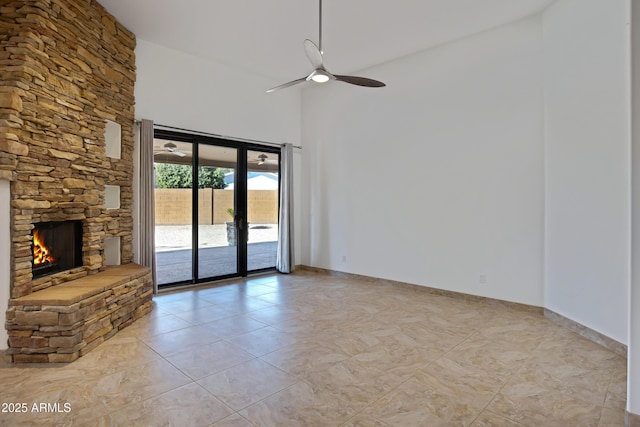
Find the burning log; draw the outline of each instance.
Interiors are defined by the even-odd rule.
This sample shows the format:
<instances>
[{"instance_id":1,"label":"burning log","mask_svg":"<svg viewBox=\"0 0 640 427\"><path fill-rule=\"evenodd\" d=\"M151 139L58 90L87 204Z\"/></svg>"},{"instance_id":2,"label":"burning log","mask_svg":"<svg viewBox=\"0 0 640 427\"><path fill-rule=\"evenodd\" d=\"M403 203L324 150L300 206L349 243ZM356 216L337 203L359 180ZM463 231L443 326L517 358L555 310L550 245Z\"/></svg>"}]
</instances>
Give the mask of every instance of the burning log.
<instances>
[{"instance_id":1,"label":"burning log","mask_svg":"<svg viewBox=\"0 0 640 427\"><path fill-rule=\"evenodd\" d=\"M37 230L35 230L33 238L33 261L34 265L40 265L55 262L55 258L51 254L49 249L46 245L43 238Z\"/></svg>"}]
</instances>

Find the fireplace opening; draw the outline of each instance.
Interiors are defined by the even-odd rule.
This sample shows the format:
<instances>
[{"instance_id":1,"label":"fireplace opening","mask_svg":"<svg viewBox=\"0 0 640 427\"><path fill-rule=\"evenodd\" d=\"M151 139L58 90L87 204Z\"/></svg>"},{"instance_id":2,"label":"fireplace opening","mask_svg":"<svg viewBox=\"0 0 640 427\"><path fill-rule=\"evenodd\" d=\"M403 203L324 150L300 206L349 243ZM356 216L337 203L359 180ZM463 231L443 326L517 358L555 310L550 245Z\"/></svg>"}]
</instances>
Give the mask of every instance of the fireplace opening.
<instances>
[{"instance_id":1,"label":"fireplace opening","mask_svg":"<svg viewBox=\"0 0 640 427\"><path fill-rule=\"evenodd\" d=\"M33 255L32 264L32 272L33 278L40 277L82 266L82 225L81 221L60 221L58 222L46 222L36 223L32 233L32 251Z\"/></svg>"}]
</instances>

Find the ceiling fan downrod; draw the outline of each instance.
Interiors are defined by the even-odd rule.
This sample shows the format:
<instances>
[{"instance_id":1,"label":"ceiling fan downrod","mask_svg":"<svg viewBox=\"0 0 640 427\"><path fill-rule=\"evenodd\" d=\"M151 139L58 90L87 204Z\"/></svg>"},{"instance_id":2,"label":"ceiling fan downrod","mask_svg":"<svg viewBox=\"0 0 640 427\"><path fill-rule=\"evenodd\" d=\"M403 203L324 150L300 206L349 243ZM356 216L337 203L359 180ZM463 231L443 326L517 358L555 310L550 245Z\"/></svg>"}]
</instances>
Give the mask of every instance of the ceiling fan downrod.
<instances>
[{"instance_id":1,"label":"ceiling fan downrod","mask_svg":"<svg viewBox=\"0 0 640 427\"><path fill-rule=\"evenodd\" d=\"M319 0L319 46L318 44L319 51L321 55L323 54L322 45L322 0Z\"/></svg>"}]
</instances>

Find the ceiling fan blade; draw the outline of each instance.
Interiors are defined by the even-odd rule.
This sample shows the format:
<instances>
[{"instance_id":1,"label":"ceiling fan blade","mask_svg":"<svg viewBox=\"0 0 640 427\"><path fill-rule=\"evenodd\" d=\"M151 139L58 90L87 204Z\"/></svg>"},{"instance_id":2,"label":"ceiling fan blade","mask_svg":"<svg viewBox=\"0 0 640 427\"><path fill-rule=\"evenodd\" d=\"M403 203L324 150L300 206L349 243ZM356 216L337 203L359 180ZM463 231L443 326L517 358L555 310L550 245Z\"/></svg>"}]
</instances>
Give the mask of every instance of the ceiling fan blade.
<instances>
[{"instance_id":1,"label":"ceiling fan blade","mask_svg":"<svg viewBox=\"0 0 640 427\"><path fill-rule=\"evenodd\" d=\"M312 41L306 38L304 42L304 47L306 55L313 67L315 69L323 67L323 60L322 53L317 45Z\"/></svg>"},{"instance_id":2,"label":"ceiling fan blade","mask_svg":"<svg viewBox=\"0 0 640 427\"><path fill-rule=\"evenodd\" d=\"M387 85L379 81L372 79L362 77L341 75L334 75L337 81L341 81L355 85L367 87L383 87Z\"/></svg>"},{"instance_id":3,"label":"ceiling fan blade","mask_svg":"<svg viewBox=\"0 0 640 427\"><path fill-rule=\"evenodd\" d=\"M180 157L185 157L187 154L172 147L167 147L165 148L167 153L176 155Z\"/></svg>"},{"instance_id":4,"label":"ceiling fan blade","mask_svg":"<svg viewBox=\"0 0 640 427\"><path fill-rule=\"evenodd\" d=\"M282 89L292 86L296 84L302 83L307 81L306 77L298 79L297 79L283 84L269 89L265 92L269 93Z\"/></svg>"}]
</instances>

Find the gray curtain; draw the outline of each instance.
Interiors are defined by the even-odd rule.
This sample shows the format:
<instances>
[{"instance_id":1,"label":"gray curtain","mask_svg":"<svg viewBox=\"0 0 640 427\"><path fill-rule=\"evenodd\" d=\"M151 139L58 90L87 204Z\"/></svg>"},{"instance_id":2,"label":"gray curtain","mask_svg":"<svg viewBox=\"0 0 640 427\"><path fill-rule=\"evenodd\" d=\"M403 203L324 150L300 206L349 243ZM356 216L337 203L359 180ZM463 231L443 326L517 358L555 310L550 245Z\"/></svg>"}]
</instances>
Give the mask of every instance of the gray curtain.
<instances>
[{"instance_id":1,"label":"gray curtain","mask_svg":"<svg viewBox=\"0 0 640 427\"><path fill-rule=\"evenodd\" d=\"M154 131L153 121L149 120L143 119L139 125L140 139L140 226L140 263L145 266L150 267L152 272L154 288L154 294L157 294L158 290L156 275L155 230L155 215L154 182L153 145Z\"/></svg>"},{"instance_id":2,"label":"gray curtain","mask_svg":"<svg viewBox=\"0 0 640 427\"><path fill-rule=\"evenodd\" d=\"M284 273L292 273L295 267L294 252L293 208L293 148L292 144L283 144L281 151L281 166L279 224L279 231L277 252L276 267L279 272Z\"/></svg>"}]
</instances>

